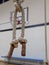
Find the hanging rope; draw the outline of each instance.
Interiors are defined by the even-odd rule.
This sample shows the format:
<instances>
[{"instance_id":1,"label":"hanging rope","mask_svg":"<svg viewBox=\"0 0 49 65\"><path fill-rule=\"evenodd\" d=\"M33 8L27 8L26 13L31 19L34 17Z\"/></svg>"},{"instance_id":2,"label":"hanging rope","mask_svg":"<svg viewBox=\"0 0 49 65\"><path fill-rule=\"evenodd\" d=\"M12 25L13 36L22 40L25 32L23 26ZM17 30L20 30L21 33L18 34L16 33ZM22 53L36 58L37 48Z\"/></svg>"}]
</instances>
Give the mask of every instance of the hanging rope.
<instances>
[{"instance_id":1,"label":"hanging rope","mask_svg":"<svg viewBox=\"0 0 49 65\"><path fill-rule=\"evenodd\" d=\"M13 53L15 46L17 49L18 45L18 40L16 40L16 25L17 27L16 18L17 12L17 8L16 8L14 13L14 17L13 28L13 36L12 41L10 47L10 51L9 49L8 56L7 55L8 59L10 59Z\"/></svg>"},{"instance_id":2,"label":"hanging rope","mask_svg":"<svg viewBox=\"0 0 49 65\"><path fill-rule=\"evenodd\" d=\"M17 4L15 3L14 22L13 22L13 38L11 44L10 50L8 54L8 59L10 59L13 53L14 48L17 48L18 47L18 42L20 42L21 45L22 45L22 51L21 51L21 55L24 56L26 55L26 42L28 40L24 39L24 30L25 30L25 14L24 14L24 9L22 7L21 4L23 2L23 0L16 0ZM18 40L16 39L16 27L17 27L17 20L16 19L17 12L21 12L22 13L22 27L21 26L22 30L21 30L21 37ZM17 5L17 4L19 4Z\"/></svg>"},{"instance_id":3,"label":"hanging rope","mask_svg":"<svg viewBox=\"0 0 49 65\"><path fill-rule=\"evenodd\" d=\"M24 38L24 34L25 28L25 18L24 9L22 7L22 26L21 31L22 29L21 33L21 37Z\"/></svg>"},{"instance_id":4,"label":"hanging rope","mask_svg":"<svg viewBox=\"0 0 49 65\"><path fill-rule=\"evenodd\" d=\"M22 46L21 54L22 56L26 56L26 44L27 40L25 38L24 40L25 28L25 15L24 10L20 4L19 5L21 10L22 16L22 22L21 33L21 37L18 39L19 41Z\"/></svg>"}]
</instances>

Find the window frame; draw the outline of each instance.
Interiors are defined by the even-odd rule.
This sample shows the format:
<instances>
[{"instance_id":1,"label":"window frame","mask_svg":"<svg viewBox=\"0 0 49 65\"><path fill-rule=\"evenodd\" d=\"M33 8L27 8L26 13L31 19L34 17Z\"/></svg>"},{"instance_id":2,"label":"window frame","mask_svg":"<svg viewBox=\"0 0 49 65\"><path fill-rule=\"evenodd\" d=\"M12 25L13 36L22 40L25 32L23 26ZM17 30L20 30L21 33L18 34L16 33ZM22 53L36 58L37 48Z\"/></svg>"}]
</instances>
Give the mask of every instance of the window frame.
<instances>
[{"instance_id":1,"label":"window frame","mask_svg":"<svg viewBox=\"0 0 49 65\"><path fill-rule=\"evenodd\" d=\"M0 4L2 4L10 0L0 0Z\"/></svg>"}]
</instances>

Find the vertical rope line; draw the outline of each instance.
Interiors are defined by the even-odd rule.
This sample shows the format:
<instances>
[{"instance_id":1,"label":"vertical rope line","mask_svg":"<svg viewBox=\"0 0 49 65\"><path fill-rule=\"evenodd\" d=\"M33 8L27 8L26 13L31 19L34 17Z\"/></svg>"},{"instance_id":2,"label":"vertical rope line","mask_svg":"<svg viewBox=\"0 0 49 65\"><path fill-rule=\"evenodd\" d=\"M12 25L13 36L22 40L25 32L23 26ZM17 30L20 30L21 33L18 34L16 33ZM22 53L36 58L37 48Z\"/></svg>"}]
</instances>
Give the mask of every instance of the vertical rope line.
<instances>
[{"instance_id":1,"label":"vertical rope line","mask_svg":"<svg viewBox=\"0 0 49 65\"><path fill-rule=\"evenodd\" d=\"M15 9L14 16L13 28L13 40L16 39L16 28L17 24L16 21L17 9Z\"/></svg>"},{"instance_id":2,"label":"vertical rope line","mask_svg":"<svg viewBox=\"0 0 49 65\"><path fill-rule=\"evenodd\" d=\"M21 37L24 38L24 34L25 26L25 18L24 9L22 7L22 28L21 33Z\"/></svg>"},{"instance_id":3,"label":"vertical rope line","mask_svg":"<svg viewBox=\"0 0 49 65\"><path fill-rule=\"evenodd\" d=\"M47 63L48 59L48 57L47 54L48 56L47 51L47 23L46 12L46 0L44 0L44 14L45 26L45 60Z\"/></svg>"},{"instance_id":4,"label":"vertical rope line","mask_svg":"<svg viewBox=\"0 0 49 65\"><path fill-rule=\"evenodd\" d=\"M25 24L25 17L24 10L21 5L19 5L21 13L22 13L22 22L21 33L21 37L24 38L24 34ZM16 39L16 25L17 27L16 18L17 12L17 8L16 8L14 13L14 17L13 28L13 39ZM18 9L18 11L19 11L19 10Z\"/></svg>"}]
</instances>

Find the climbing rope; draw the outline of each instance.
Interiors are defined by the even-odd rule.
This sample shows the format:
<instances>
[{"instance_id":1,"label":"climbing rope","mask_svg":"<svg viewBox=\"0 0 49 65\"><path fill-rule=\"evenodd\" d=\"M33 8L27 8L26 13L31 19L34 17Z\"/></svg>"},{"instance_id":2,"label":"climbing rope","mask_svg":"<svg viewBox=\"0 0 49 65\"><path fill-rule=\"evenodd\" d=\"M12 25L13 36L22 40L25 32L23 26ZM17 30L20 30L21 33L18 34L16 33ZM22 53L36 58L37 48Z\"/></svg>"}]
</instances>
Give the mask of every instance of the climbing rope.
<instances>
[{"instance_id":1,"label":"climbing rope","mask_svg":"<svg viewBox=\"0 0 49 65\"><path fill-rule=\"evenodd\" d=\"M27 40L25 39L24 38L25 25L25 17L24 10L21 5L21 3L25 0L15 0L15 4L14 2L15 6L14 18L13 25L13 38L11 44L10 50L8 54L8 58L12 58L11 57L13 53L14 48L17 48L18 46L18 42L21 42L19 43L23 46L22 47L21 55L24 56L26 55L26 44ZM21 12L22 14L22 23L21 32L21 36L17 41L16 37L16 33L17 21L16 17L18 12Z\"/></svg>"}]
</instances>

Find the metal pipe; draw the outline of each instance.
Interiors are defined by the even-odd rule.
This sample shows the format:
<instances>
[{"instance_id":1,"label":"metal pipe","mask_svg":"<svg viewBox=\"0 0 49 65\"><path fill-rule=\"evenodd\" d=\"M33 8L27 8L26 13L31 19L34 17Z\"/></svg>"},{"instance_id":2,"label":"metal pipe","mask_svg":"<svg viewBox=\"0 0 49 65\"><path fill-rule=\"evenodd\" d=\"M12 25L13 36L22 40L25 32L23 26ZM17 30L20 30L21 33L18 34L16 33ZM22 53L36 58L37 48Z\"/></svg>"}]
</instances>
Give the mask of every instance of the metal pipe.
<instances>
[{"instance_id":1,"label":"metal pipe","mask_svg":"<svg viewBox=\"0 0 49 65\"><path fill-rule=\"evenodd\" d=\"M48 54L47 49L47 23L46 12L46 0L44 0L44 14L45 26L45 59L46 65L47 65L48 61L48 55L47 52Z\"/></svg>"}]
</instances>

